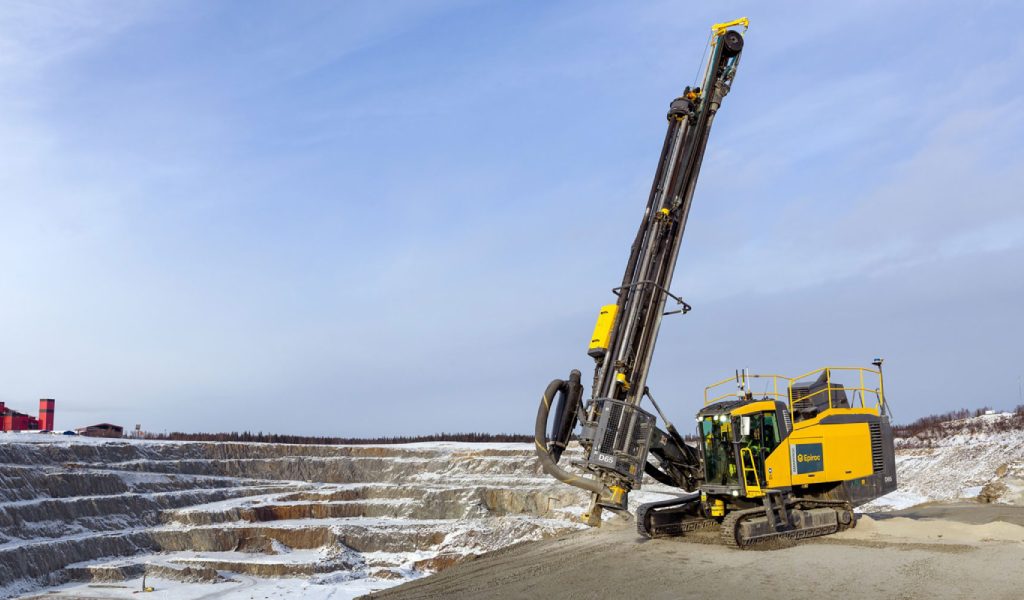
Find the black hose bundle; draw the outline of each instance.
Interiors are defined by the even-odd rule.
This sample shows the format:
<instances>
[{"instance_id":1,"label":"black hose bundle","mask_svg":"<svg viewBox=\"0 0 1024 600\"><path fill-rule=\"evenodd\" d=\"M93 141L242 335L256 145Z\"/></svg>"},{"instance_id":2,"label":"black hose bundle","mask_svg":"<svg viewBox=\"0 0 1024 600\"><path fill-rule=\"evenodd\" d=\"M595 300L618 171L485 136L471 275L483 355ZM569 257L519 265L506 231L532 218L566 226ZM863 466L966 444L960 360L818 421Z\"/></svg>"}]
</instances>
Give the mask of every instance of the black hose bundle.
<instances>
[{"instance_id":1,"label":"black hose bundle","mask_svg":"<svg viewBox=\"0 0 1024 600\"><path fill-rule=\"evenodd\" d=\"M572 381L575 377L576 386L579 386L579 371L573 370L569 381L558 379L553 380L547 387L541 399L537 415L535 427L535 450L542 467L545 472L563 482L600 495L610 495L610 491L599 481L574 475L558 466L557 461L547 443L547 426L551 406L557 394L562 393L567 400L564 404L571 406ZM568 429L570 434L575 423L575 409L573 409L573 417L558 423L558 427L565 427L568 422ZM556 446L559 459L565 446L564 442L560 447ZM568 442L568 434L564 441Z\"/></svg>"}]
</instances>

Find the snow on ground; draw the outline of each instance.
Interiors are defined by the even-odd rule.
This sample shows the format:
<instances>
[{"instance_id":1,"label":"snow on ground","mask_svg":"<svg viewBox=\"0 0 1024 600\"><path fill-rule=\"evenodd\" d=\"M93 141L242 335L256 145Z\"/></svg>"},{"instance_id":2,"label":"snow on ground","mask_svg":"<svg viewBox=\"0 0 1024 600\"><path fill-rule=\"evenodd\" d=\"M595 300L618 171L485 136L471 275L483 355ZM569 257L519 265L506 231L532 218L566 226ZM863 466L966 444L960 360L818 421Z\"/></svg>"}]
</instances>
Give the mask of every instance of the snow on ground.
<instances>
[{"instance_id":1,"label":"snow on ground","mask_svg":"<svg viewBox=\"0 0 1024 600\"><path fill-rule=\"evenodd\" d=\"M918 494L897 489L897 490L879 498L869 503L857 508L856 511L861 513L870 512L880 512L897 511L924 503L930 501L931 498Z\"/></svg>"},{"instance_id":2,"label":"snow on ground","mask_svg":"<svg viewBox=\"0 0 1024 600\"><path fill-rule=\"evenodd\" d=\"M100 446L110 444L180 444L189 442L167 442L152 440L143 440L128 438L103 438L75 435L69 435L53 432L17 431L19 432L0 432L0 443L8 442L21 444L30 443L35 443L68 446L77 445Z\"/></svg>"},{"instance_id":3,"label":"snow on ground","mask_svg":"<svg viewBox=\"0 0 1024 600\"><path fill-rule=\"evenodd\" d=\"M987 501L1015 503L1024 487L1018 484L1014 476L1024 475L1024 430L1002 431L1000 425L1013 417L1008 413L997 413L952 422L944 425L941 434L934 436L928 435L896 440L897 491L876 500L859 508L863 512L897 510L930 501L951 501L983 497ZM987 488L1001 485L1006 488L994 496L984 494Z\"/></svg>"},{"instance_id":4,"label":"snow on ground","mask_svg":"<svg viewBox=\"0 0 1024 600\"><path fill-rule=\"evenodd\" d=\"M176 441L127 438L104 438L75 435L67 435L57 432L22 431L12 432L0 432L0 443L10 442L19 443L36 443L69 446L76 445L140 444L145 445L200 445L213 443L224 444L243 444L247 446L306 446L306 444L278 444L262 442L234 442ZM392 444L315 444L316 447L338 448L424 450L434 453L442 452L447 453L473 451L504 451L521 452L525 449L532 450L532 445L527 443L469 442L438 441L434 442L416 442Z\"/></svg>"},{"instance_id":5,"label":"snow on ground","mask_svg":"<svg viewBox=\"0 0 1024 600\"><path fill-rule=\"evenodd\" d=\"M146 600L251 600L255 598L270 600L300 598L314 600L351 600L360 596L398 585L407 581L400 579L379 579L373 578L347 579L340 577L322 577L309 580L290 578L269 579L229 573L230 581L215 583L188 583L159 578L147 577L145 586L154 588L153 592L145 594ZM73 583L51 588L47 593L57 598L77 597L82 598L137 599L143 588L142 577L114 583Z\"/></svg>"}]
</instances>

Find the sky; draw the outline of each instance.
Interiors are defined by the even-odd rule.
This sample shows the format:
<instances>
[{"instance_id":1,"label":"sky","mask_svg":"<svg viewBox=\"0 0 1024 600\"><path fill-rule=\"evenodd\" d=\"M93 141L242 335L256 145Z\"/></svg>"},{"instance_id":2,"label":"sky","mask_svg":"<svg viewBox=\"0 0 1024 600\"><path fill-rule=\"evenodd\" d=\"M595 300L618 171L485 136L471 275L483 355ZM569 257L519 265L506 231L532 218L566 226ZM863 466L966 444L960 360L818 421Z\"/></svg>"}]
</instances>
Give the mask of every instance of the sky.
<instances>
[{"instance_id":1,"label":"sky","mask_svg":"<svg viewBox=\"0 0 1024 600\"><path fill-rule=\"evenodd\" d=\"M672 420L684 423L702 404L704 386L742 369L795 375L826 365L866 366L884 356L887 396L897 422L963 407L1017 406L1024 359L1024 39L1009 32L1024 10L1012 2L556 2L424 1L269 2L9 0L0 4L0 401L34 415L38 397L55 397L57 428L111 422L152 431L254 431L341 436L530 431L540 393L550 379L593 368L585 351L599 306L613 300L660 152L668 103L697 78L711 23L746 16L752 20L736 82L715 121L672 288L695 308L664 323L648 385Z\"/></svg>"}]
</instances>

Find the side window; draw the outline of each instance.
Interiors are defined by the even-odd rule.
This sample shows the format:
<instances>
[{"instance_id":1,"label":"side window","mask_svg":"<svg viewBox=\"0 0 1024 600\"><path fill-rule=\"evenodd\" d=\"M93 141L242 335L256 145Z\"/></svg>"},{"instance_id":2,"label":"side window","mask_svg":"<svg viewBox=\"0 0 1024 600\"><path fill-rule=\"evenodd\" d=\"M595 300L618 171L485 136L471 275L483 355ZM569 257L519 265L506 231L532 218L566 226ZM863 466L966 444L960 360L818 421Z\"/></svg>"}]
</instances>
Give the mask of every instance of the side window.
<instances>
[{"instance_id":1,"label":"side window","mask_svg":"<svg viewBox=\"0 0 1024 600\"><path fill-rule=\"evenodd\" d=\"M751 441L758 446L763 445L762 437L763 431L763 420L761 414L752 414L750 417L750 431Z\"/></svg>"},{"instance_id":2,"label":"side window","mask_svg":"<svg viewBox=\"0 0 1024 600\"><path fill-rule=\"evenodd\" d=\"M779 431L777 425L776 415L771 412L766 412L764 415L764 432L765 446L768 448L773 449L779 444L780 440Z\"/></svg>"}]
</instances>

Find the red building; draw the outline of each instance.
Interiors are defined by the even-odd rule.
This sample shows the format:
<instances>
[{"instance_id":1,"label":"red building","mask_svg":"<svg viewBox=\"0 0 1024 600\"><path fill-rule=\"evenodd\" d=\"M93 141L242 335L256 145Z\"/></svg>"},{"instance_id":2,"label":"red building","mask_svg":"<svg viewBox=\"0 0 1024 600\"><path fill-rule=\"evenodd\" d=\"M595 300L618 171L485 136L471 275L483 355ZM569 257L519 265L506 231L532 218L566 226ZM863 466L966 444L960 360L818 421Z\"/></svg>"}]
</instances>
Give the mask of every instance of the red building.
<instances>
[{"instance_id":1,"label":"red building","mask_svg":"<svg viewBox=\"0 0 1024 600\"><path fill-rule=\"evenodd\" d=\"M4 402L0 402L0 431L16 431L35 430L52 431L54 422L54 407L55 401L51 399L40 399L39 404L39 414L38 418L7 408Z\"/></svg>"},{"instance_id":2,"label":"red building","mask_svg":"<svg viewBox=\"0 0 1024 600\"><path fill-rule=\"evenodd\" d=\"M54 409L55 399L40 399L39 404L39 429L46 431L52 431L54 427Z\"/></svg>"}]
</instances>

